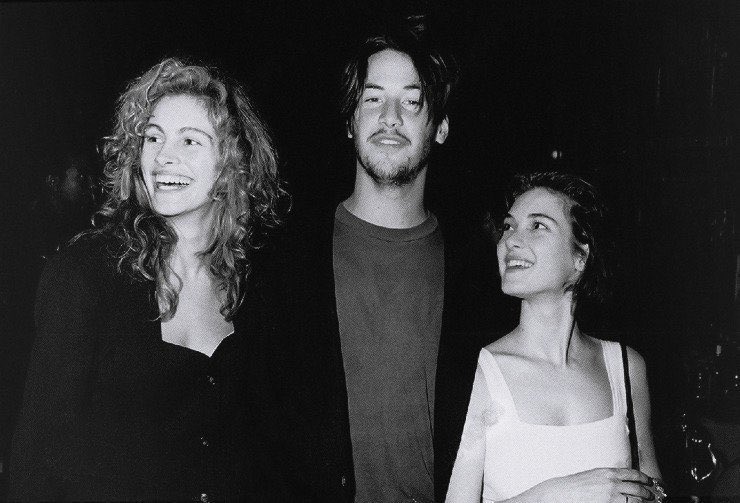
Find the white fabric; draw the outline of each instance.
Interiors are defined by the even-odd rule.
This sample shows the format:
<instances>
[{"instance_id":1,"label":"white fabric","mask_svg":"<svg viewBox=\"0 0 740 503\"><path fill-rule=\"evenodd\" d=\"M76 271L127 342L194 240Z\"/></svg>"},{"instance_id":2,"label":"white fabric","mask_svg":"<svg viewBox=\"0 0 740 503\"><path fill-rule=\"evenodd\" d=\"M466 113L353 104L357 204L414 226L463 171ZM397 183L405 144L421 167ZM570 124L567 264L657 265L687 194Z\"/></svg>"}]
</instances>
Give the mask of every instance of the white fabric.
<instances>
[{"instance_id":1,"label":"white fabric","mask_svg":"<svg viewBox=\"0 0 740 503\"><path fill-rule=\"evenodd\" d=\"M500 501L517 495L545 480L600 467L630 467L630 449L626 416L626 396L620 344L602 341L602 348L612 393L613 416L591 423L563 426L525 424L519 419L512 396L494 356L486 349L481 350L470 402L460 445L451 478L446 501L453 503L481 502L481 495L484 502Z\"/></svg>"}]
</instances>

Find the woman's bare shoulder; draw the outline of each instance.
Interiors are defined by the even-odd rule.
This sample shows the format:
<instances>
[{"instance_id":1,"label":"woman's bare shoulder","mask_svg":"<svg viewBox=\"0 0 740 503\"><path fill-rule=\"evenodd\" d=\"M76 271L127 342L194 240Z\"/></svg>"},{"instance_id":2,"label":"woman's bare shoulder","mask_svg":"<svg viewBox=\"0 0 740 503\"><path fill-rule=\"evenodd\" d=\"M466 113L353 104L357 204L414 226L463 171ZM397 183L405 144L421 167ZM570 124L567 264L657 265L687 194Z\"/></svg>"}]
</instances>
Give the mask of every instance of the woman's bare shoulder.
<instances>
[{"instance_id":1,"label":"woman's bare shoulder","mask_svg":"<svg viewBox=\"0 0 740 503\"><path fill-rule=\"evenodd\" d=\"M627 356L629 373L632 387L640 389L644 388L647 393L647 375L646 362L642 355L631 347L627 346Z\"/></svg>"},{"instance_id":2,"label":"woman's bare shoulder","mask_svg":"<svg viewBox=\"0 0 740 503\"><path fill-rule=\"evenodd\" d=\"M643 371L644 372L646 364L644 359L642 355L637 351L631 347L627 345L627 355L630 366L634 366L635 368Z\"/></svg>"},{"instance_id":3,"label":"woman's bare shoulder","mask_svg":"<svg viewBox=\"0 0 740 503\"><path fill-rule=\"evenodd\" d=\"M518 346L516 342L517 336L517 331L515 330L497 339L483 348L488 351L493 355L500 355L515 354Z\"/></svg>"}]
</instances>

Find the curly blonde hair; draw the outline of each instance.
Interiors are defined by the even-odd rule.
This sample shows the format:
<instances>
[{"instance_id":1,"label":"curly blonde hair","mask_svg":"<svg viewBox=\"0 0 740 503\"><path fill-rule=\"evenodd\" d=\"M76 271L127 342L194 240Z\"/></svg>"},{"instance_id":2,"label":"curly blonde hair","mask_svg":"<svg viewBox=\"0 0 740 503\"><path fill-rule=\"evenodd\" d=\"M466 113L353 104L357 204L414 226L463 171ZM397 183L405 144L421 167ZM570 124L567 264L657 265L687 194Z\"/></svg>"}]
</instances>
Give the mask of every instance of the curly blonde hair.
<instances>
[{"instance_id":1,"label":"curly blonde hair","mask_svg":"<svg viewBox=\"0 0 740 503\"><path fill-rule=\"evenodd\" d=\"M227 295L220 311L228 321L232 319L243 299L251 267L250 252L261 245L266 231L280 224L280 203L286 195L278 178L278 161L268 130L239 84L232 80L218 76L214 69L190 64L175 58L166 58L130 83L119 99L113 135L105 137L103 152L105 160L104 179L107 197L101 208L96 214L94 232L113 236L120 247L112 252L116 256L119 271L127 270L138 280L156 282L156 293L162 319L170 319L176 312L181 281L171 268L169 262L177 237L171 225L150 206L140 164L144 129L158 100L165 96L188 95L202 100L218 136L219 176L212 190L214 209L214 229L211 241L201 255Z\"/></svg>"}]
</instances>

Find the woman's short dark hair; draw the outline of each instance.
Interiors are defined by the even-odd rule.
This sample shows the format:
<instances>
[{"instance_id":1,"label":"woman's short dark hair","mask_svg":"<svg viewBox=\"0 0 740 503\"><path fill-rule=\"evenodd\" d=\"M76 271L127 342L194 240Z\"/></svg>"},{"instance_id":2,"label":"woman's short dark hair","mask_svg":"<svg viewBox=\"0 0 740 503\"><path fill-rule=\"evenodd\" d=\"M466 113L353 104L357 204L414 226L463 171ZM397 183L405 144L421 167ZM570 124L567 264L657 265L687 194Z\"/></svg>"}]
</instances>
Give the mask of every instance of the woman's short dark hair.
<instances>
[{"instance_id":1,"label":"woman's short dark hair","mask_svg":"<svg viewBox=\"0 0 740 503\"><path fill-rule=\"evenodd\" d=\"M427 40L422 30L395 28L389 29L383 34L365 39L352 58L348 61L343 70L340 103L340 114L345 123L349 125L363 93L368 67L368 59L374 54L389 49L404 53L410 57L419 76L421 87L421 105L428 104L429 118L436 128L447 116L450 96L458 77L457 67L453 58L449 55L444 55Z\"/></svg>"},{"instance_id":2,"label":"woman's short dark hair","mask_svg":"<svg viewBox=\"0 0 740 503\"><path fill-rule=\"evenodd\" d=\"M577 253L584 253L578 245L588 245L589 249L583 273L576 283L571 286L576 307L585 300L599 302L605 297L605 281L608 276L604 255L606 248L606 240L603 234L606 211L599 194L593 185L576 175L556 172L536 172L516 175L510 187L506 200L507 209L510 209L516 199L524 193L536 188L542 188L566 196L570 205L570 213L572 228L572 233L575 239L574 248Z\"/></svg>"}]
</instances>

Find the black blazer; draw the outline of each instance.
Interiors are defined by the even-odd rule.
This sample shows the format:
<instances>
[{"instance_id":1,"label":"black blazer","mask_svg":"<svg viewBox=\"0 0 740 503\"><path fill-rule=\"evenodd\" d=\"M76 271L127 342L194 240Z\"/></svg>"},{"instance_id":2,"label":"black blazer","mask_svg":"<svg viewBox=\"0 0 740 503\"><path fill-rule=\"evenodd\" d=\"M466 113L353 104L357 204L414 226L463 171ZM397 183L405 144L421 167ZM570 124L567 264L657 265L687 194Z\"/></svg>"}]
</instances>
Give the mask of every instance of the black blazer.
<instances>
[{"instance_id":1,"label":"black blazer","mask_svg":"<svg viewBox=\"0 0 740 503\"><path fill-rule=\"evenodd\" d=\"M256 264L246 299L234 321L235 333L223 341L212 357L162 342L152 282L137 282L118 272L106 249L113 243L99 237L82 239L50 260L43 274L38 293L36 316L37 335L29 369L24 401L16 429L9 466L9 500L199 500L204 493L209 498L236 498L255 501L285 501L281 491L288 485L280 480L276 462L283 458L277 447L271 392L273 352L274 328L264 322L270 291L260 287L266 280Z\"/></svg>"},{"instance_id":2,"label":"black blazer","mask_svg":"<svg viewBox=\"0 0 740 503\"><path fill-rule=\"evenodd\" d=\"M334 207L321 213L319 217L291 222L280 247L282 259L273 277L282 276L283 300L275 306L277 333L282 339L286 356L278 362L283 412L281 417L287 421L284 450L290 454L284 468L295 501L348 502L354 498L354 475L345 379L338 325L333 272L333 242ZM495 252L490 245L486 251L485 240L454 240L442 225L445 242L444 307L436 382L434 440L436 500L443 502L461 436L480 349L512 326L509 309L500 300Z\"/></svg>"}]
</instances>

